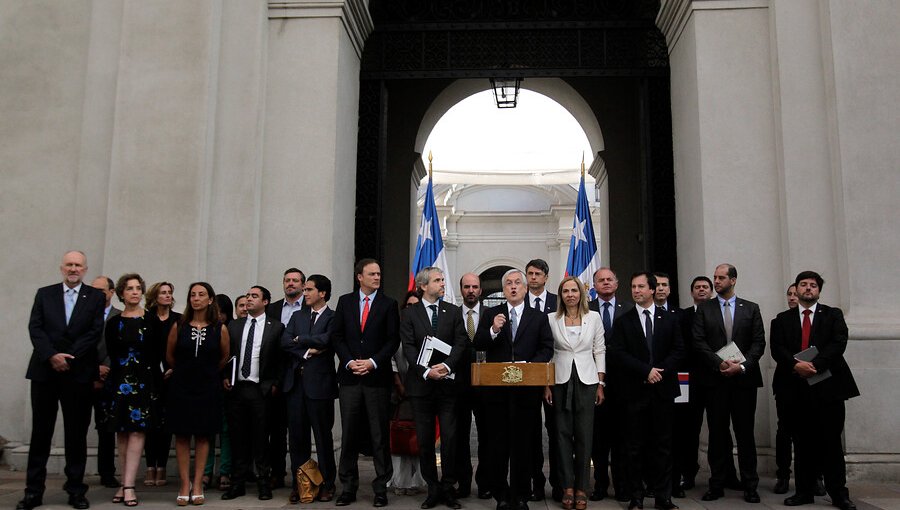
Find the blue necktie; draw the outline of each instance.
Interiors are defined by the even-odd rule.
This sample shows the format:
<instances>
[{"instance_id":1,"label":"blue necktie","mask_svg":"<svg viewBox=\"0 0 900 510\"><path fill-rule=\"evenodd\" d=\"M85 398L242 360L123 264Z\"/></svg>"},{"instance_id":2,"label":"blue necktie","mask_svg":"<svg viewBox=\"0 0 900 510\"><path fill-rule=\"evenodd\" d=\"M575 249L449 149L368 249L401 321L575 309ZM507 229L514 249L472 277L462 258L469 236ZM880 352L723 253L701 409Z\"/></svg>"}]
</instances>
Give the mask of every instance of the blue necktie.
<instances>
[{"instance_id":1,"label":"blue necktie","mask_svg":"<svg viewBox=\"0 0 900 510\"><path fill-rule=\"evenodd\" d=\"M514 340L516 335L518 325L516 309L511 307L510 312L510 323L512 335L512 339Z\"/></svg>"},{"instance_id":2,"label":"blue necktie","mask_svg":"<svg viewBox=\"0 0 900 510\"><path fill-rule=\"evenodd\" d=\"M603 320L604 329L606 334L610 334L612 327L611 319L609 309L611 307L611 303L607 302L603 302L603 307L602 322Z\"/></svg>"},{"instance_id":3,"label":"blue necktie","mask_svg":"<svg viewBox=\"0 0 900 510\"><path fill-rule=\"evenodd\" d=\"M71 318L72 313L74 309L76 298L76 293L75 289L68 288L65 292L65 308L66 324L68 324Z\"/></svg>"}]
</instances>

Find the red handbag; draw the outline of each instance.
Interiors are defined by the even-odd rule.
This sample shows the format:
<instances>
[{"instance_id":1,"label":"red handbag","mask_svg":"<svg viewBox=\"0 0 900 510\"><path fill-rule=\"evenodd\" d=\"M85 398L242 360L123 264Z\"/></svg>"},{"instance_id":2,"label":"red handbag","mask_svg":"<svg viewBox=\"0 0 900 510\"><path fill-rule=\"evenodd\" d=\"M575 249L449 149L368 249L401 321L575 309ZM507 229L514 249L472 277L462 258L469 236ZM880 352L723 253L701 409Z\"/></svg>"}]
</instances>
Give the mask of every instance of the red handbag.
<instances>
[{"instance_id":1,"label":"red handbag","mask_svg":"<svg viewBox=\"0 0 900 510\"><path fill-rule=\"evenodd\" d=\"M418 456L419 452L415 424L413 420L399 418L399 410L400 406L398 405L393 417L390 422L390 450L392 455L409 456Z\"/></svg>"}]
</instances>

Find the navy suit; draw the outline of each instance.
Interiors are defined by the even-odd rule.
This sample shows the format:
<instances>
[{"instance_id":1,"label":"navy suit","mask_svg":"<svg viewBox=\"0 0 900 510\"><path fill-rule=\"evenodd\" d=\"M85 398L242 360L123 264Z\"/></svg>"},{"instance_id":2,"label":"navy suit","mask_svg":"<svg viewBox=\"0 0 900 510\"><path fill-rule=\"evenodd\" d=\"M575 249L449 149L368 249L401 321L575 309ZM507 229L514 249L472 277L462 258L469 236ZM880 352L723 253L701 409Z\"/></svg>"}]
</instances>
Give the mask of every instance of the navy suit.
<instances>
[{"instance_id":1,"label":"navy suit","mask_svg":"<svg viewBox=\"0 0 900 510\"><path fill-rule=\"evenodd\" d=\"M63 488L71 495L84 495L88 487L83 482L87 450L86 435L90 424L93 381L99 376L97 345L101 338L105 305L105 293L86 284L82 284L68 324L66 323L63 284L58 283L38 289L36 294L29 322L29 333L34 348L26 375L31 381L32 431L29 450L25 494L40 498L45 490L46 469L58 408L62 408L64 423L66 465L65 470L67 480ZM57 353L68 353L75 357L69 360L69 371L56 372L48 360Z\"/></svg>"},{"instance_id":2,"label":"navy suit","mask_svg":"<svg viewBox=\"0 0 900 510\"><path fill-rule=\"evenodd\" d=\"M625 484L627 474L624 469L625 463L624 434L622 419L624 401L618 398L613 367L607 364L605 399L604 404L595 407L592 451L591 456L594 468L595 491L606 492L611 482L617 495L626 493ZM634 307L633 303L616 299L614 307L610 307L610 324L608 328L604 325L606 346L611 341L615 320ZM589 302L589 309L598 312L602 317L603 309L600 297Z\"/></svg>"},{"instance_id":3,"label":"navy suit","mask_svg":"<svg viewBox=\"0 0 900 510\"><path fill-rule=\"evenodd\" d=\"M531 493L530 486L533 463L532 443L535 429L540 427L541 398L543 389L539 387L523 387L515 388L487 387L483 393L488 415L488 424L491 449L491 489L497 502L505 501L511 505L516 505L528 499ZM514 340L508 320L495 338L491 339L491 330L495 316L499 314L509 317L507 303L485 310L474 341L476 349L486 351L486 361L491 362L523 361L528 362L549 362L553 354L553 337L546 315L525 305L522 311Z\"/></svg>"},{"instance_id":4,"label":"navy suit","mask_svg":"<svg viewBox=\"0 0 900 510\"><path fill-rule=\"evenodd\" d=\"M334 311L325 306L313 324L309 307L294 313L282 337L281 346L288 356L282 386L287 400L292 474L296 474L298 468L312 457L311 433L315 439L318 463L324 479L323 489L328 490L335 488L336 466L332 430L334 423L334 401L338 396L334 349L331 342L331 335L333 327ZM314 356L305 357L307 351L312 348L322 351ZM296 485L296 477L292 477Z\"/></svg>"},{"instance_id":5,"label":"navy suit","mask_svg":"<svg viewBox=\"0 0 900 510\"><path fill-rule=\"evenodd\" d=\"M718 297L697 305L693 326L694 352L698 358L698 369L692 375L708 392L706 413L709 433L710 490L721 490L726 483L733 453L727 440L730 436L729 421L733 427L738 450L738 464L745 491L756 490L758 484L757 457L754 432L757 390L762 384L759 361L765 350L765 333L758 304L739 298L735 298L733 317L732 340L747 360L742 364L746 371L730 377L722 376L718 370L722 360L716 353L727 341L722 310Z\"/></svg>"},{"instance_id":6,"label":"navy suit","mask_svg":"<svg viewBox=\"0 0 900 510\"><path fill-rule=\"evenodd\" d=\"M342 445L338 474L345 493L356 494L359 484L358 463L360 436L364 434L362 416L367 416L368 433L371 440L376 476L372 483L375 494L385 493L387 484L393 473L389 443L390 396L393 379L391 360L399 345L399 310L396 301L378 290L371 299L365 329L361 330L361 319L360 292L354 292L341 296L335 309L333 345L339 359L338 376L342 431ZM346 367L350 361L372 359L376 367L364 376L356 375Z\"/></svg>"},{"instance_id":7,"label":"navy suit","mask_svg":"<svg viewBox=\"0 0 900 510\"><path fill-rule=\"evenodd\" d=\"M781 312L771 323L771 353L777 364L773 381L773 388L777 401L782 402L787 414L788 427L795 444L796 494L813 497L817 472L823 473L826 489L834 502L848 499L846 484L846 470L841 439L845 417L845 400L858 396L860 392L843 355L848 341L848 329L841 309L818 304L812 318L809 346L816 346L819 354L811 361L819 374L830 369L832 376L814 385L809 385L807 381L794 372L795 355L801 351L802 331L800 310L792 309Z\"/></svg>"},{"instance_id":8,"label":"navy suit","mask_svg":"<svg viewBox=\"0 0 900 510\"><path fill-rule=\"evenodd\" d=\"M453 379L436 380L425 378L426 368L417 363L426 336L434 336L451 346L449 354L441 361L458 377L457 368L462 361L468 339L463 324L459 308L452 304L444 302L436 303L438 312L437 329L432 329L431 310L426 311L424 302L420 301L404 310L401 317L400 332L403 352L408 364L405 383L406 391L412 402L419 450L419 463L422 476L428 485L429 496L452 493L456 478L456 451L457 429L455 409L458 389ZM435 416L439 419L441 430L441 449L442 471L440 481L437 474L435 451Z\"/></svg>"},{"instance_id":9,"label":"navy suit","mask_svg":"<svg viewBox=\"0 0 900 510\"><path fill-rule=\"evenodd\" d=\"M641 324L645 318L640 316L636 307L632 308L615 321L612 337L607 349L609 365L615 369L618 397L624 401L624 421L628 463L628 478L632 499L643 499L643 481L647 480L652 487L657 501L669 500L671 496L671 470L672 466L671 445L674 398L679 394L677 370L683 356L682 332L676 315L656 308L652 326L652 356ZM663 369L662 380L649 385L647 378L653 368Z\"/></svg>"}]
</instances>

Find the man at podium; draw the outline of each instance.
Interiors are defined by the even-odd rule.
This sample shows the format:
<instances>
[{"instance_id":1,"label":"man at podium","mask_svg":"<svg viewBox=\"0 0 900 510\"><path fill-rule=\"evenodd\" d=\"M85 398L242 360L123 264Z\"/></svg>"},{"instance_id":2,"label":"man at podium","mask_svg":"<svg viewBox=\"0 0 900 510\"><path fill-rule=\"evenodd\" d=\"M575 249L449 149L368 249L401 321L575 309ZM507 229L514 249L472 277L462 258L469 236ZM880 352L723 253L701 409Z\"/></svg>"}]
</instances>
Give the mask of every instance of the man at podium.
<instances>
[{"instance_id":1,"label":"man at podium","mask_svg":"<svg viewBox=\"0 0 900 510\"><path fill-rule=\"evenodd\" d=\"M490 455L491 490L497 503L497 510L528 510L527 501L530 495L530 474L533 470L530 439L540 427L542 386L514 386L510 387L485 387L483 395L487 414ZM553 339L547 316L524 304L527 295L526 278L521 270L511 269L502 276L503 293L507 302L485 311L474 340L476 349L486 351L486 362L549 362L553 354Z\"/></svg>"}]
</instances>

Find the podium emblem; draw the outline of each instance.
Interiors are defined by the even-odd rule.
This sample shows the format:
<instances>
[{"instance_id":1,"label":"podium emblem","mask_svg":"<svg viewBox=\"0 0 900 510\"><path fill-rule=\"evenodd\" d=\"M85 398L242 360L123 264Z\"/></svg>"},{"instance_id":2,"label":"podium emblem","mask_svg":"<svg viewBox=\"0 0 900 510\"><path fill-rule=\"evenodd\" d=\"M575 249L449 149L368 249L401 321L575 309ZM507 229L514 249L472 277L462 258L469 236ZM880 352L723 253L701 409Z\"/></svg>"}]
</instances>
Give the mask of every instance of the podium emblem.
<instances>
[{"instance_id":1,"label":"podium emblem","mask_svg":"<svg viewBox=\"0 0 900 510\"><path fill-rule=\"evenodd\" d=\"M502 373L501 380L503 383L512 384L516 384L521 383L524 379L524 375L522 369L515 366L512 365L505 367Z\"/></svg>"}]
</instances>

